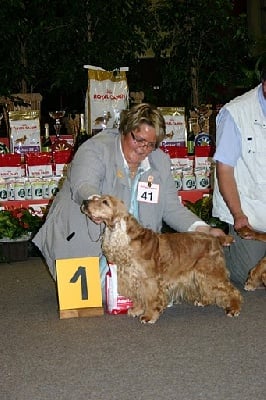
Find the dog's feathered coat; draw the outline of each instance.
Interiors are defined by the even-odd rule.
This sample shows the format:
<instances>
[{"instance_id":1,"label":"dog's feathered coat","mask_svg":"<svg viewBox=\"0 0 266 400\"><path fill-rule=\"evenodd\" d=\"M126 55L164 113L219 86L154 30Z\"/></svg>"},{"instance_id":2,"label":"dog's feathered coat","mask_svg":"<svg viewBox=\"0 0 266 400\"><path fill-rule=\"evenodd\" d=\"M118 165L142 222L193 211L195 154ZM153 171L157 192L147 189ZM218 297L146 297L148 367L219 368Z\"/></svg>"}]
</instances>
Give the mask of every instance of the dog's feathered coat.
<instances>
[{"instance_id":1,"label":"dog's feathered coat","mask_svg":"<svg viewBox=\"0 0 266 400\"><path fill-rule=\"evenodd\" d=\"M200 305L216 304L224 309L229 316L238 316L241 306L242 298L238 290L230 283L229 274L226 268L221 242L226 241L230 242L231 238L227 236L219 239L203 233L169 233L159 234L141 226L138 222L127 210L123 202L114 197L106 195L107 196L95 196L91 199L83 202L82 211L95 221L104 222L106 226L103 238L102 248L103 252L109 261L117 265L119 294L132 299L134 306L128 313L133 316L139 316L142 322L155 323L170 301L178 302L182 300Z\"/></svg>"}]
</instances>

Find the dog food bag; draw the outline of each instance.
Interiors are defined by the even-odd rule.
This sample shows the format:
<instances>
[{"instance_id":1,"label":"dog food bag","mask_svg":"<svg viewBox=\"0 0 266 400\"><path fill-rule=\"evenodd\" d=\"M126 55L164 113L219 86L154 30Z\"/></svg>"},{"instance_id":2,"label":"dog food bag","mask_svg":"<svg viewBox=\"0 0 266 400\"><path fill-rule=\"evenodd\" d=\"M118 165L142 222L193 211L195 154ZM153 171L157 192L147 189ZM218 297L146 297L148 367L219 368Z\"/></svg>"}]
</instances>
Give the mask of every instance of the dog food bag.
<instances>
[{"instance_id":1,"label":"dog food bag","mask_svg":"<svg viewBox=\"0 0 266 400\"><path fill-rule=\"evenodd\" d=\"M215 163L212 156L213 156L214 152L214 148L210 146L196 146L195 149L195 172L197 172L201 169L205 169L206 174L209 180L208 187L214 188L213 187L214 183L215 167Z\"/></svg>"},{"instance_id":2,"label":"dog food bag","mask_svg":"<svg viewBox=\"0 0 266 400\"><path fill-rule=\"evenodd\" d=\"M186 132L185 111L185 107L159 107L159 109L162 113L164 117L166 125L166 138L162 141L162 146L168 145L173 146L186 146Z\"/></svg>"},{"instance_id":3,"label":"dog food bag","mask_svg":"<svg viewBox=\"0 0 266 400\"><path fill-rule=\"evenodd\" d=\"M196 179L196 189L204 190L210 187L210 181L208 173L206 167L199 167L194 169L196 170L194 171Z\"/></svg>"},{"instance_id":4,"label":"dog food bag","mask_svg":"<svg viewBox=\"0 0 266 400\"><path fill-rule=\"evenodd\" d=\"M29 110L31 111L10 111L9 114L10 128L11 132L10 134L11 152L19 153L23 154L29 152L39 152L41 144L40 132L40 128L39 111Z\"/></svg>"},{"instance_id":5,"label":"dog food bag","mask_svg":"<svg viewBox=\"0 0 266 400\"><path fill-rule=\"evenodd\" d=\"M129 95L126 75L127 67L122 67L113 71L107 71L101 68L88 65L84 67L88 69L88 86L86 102L85 106L88 131L87 131L90 136L96 134L102 130L108 128L118 128L120 123L120 115L121 111L128 108Z\"/></svg>"},{"instance_id":6,"label":"dog food bag","mask_svg":"<svg viewBox=\"0 0 266 400\"><path fill-rule=\"evenodd\" d=\"M118 294L117 271L117 266L108 262L109 270L106 275L106 309L107 313L116 315L117 314L126 314L129 308L133 307L133 304L131 300L125 297Z\"/></svg>"},{"instance_id":7,"label":"dog food bag","mask_svg":"<svg viewBox=\"0 0 266 400\"><path fill-rule=\"evenodd\" d=\"M183 168L182 173L183 171L182 184L182 189L185 190L192 190L196 189L196 178L192 168L188 167L187 168Z\"/></svg>"},{"instance_id":8,"label":"dog food bag","mask_svg":"<svg viewBox=\"0 0 266 400\"><path fill-rule=\"evenodd\" d=\"M54 171L55 176L66 176L68 165L71 161L73 156L73 151L71 150L64 150L62 151L56 151L53 153Z\"/></svg>"},{"instance_id":9,"label":"dog food bag","mask_svg":"<svg viewBox=\"0 0 266 400\"><path fill-rule=\"evenodd\" d=\"M0 178L0 201L3 200L7 200L8 198L8 188L5 180Z\"/></svg>"},{"instance_id":10,"label":"dog food bag","mask_svg":"<svg viewBox=\"0 0 266 400\"><path fill-rule=\"evenodd\" d=\"M25 159L27 174L28 177L38 178L49 177L53 175L52 160L52 155L49 153L36 153L32 152L34 153L29 153L25 154Z\"/></svg>"},{"instance_id":11,"label":"dog food bag","mask_svg":"<svg viewBox=\"0 0 266 400\"><path fill-rule=\"evenodd\" d=\"M25 171L23 166L21 164L21 155L19 154L11 154L7 153L9 154L0 154L0 177L3 178L18 178L23 176Z\"/></svg>"}]
</instances>

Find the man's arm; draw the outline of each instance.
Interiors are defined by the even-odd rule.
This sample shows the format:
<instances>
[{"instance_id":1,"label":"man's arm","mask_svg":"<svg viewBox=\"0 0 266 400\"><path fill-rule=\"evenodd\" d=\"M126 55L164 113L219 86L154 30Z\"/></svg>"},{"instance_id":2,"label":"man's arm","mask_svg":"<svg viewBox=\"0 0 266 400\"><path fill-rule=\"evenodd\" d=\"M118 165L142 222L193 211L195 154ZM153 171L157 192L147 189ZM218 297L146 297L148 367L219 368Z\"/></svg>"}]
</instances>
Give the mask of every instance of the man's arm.
<instances>
[{"instance_id":1,"label":"man's arm","mask_svg":"<svg viewBox=\"0 0 266 400\"><path fill-rule=\"evenodd\" d=\"M241 204L236 182L234 175L234 167L231 166L218 161L216 163L216 171L219 188L221 194L230 211L233 216L234 220L234 227L236 230L244 226L249 226L248 219L241 208Z\"/></svg>"}]
</instances>

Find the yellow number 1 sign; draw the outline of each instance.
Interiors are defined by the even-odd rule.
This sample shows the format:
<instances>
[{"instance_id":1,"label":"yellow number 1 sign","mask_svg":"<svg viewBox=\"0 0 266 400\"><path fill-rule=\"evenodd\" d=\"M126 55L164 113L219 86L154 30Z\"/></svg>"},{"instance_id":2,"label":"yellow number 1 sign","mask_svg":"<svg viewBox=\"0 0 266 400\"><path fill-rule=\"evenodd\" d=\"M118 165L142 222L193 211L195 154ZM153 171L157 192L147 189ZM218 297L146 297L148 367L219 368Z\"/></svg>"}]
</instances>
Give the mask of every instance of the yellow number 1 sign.
<instances>
[{"instance_id":1,"label":"yellow number 1 sign","mask_svg":"<svg viewBox=\"0 0 266 400\"><path fill-rule=\"evenodd\" d=\"M67 318L103 315L102 298L99 267L99 257L86 257L84 258L60 259L56 260L57 284L59 305L60 319Z\"/></svg>"}]
</instances>

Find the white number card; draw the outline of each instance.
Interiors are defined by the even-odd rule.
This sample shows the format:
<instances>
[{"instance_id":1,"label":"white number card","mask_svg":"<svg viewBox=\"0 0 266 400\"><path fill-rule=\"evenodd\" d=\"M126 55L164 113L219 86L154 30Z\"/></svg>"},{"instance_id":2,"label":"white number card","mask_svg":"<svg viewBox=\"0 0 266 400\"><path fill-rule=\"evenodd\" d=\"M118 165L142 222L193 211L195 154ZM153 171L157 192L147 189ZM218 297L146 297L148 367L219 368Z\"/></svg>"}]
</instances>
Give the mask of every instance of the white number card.
<instances>
[{"instance_id":1,"label":"white number card","mask_svg":"<svg viewBox=\"0 0 266 400\"><path fill-rule=\"evenodd\" d=\"M158 203L159 195L159 185L157 184L150 184L146 182L140 182L139 181L138 186L137 200L141 202L152 203Z\"/></svg>"}]
</instances>

